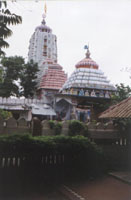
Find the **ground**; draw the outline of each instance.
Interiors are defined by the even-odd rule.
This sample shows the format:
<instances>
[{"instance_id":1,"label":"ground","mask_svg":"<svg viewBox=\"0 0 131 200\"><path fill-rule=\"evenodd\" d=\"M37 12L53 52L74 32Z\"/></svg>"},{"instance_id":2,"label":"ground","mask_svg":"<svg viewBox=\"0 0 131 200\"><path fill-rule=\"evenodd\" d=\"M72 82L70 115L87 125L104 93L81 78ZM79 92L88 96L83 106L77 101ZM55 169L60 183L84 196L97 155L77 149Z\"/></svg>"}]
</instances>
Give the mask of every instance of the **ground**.
<instances>
[{"instance_id":1,"label":"ground","mask_svg":"<svg viewBox=\"0 0 131 200\"><path fill-rule=\"evenodd\" d=\"M131 200L131 185L122 181L111 176L104 176L95 180L86 181L77 183L68 184L68 187L73 191L75 192L86 200Z\"/></svg>"},{"instance_id":2,"label":"ground","mask_svg":"<svg viewBox=\"0 0 131 200\"><path fill-rule=\"evenodd\" d=\"M114 176L115 177L113 177L109 175L105 175L96 179L92 179L85 181L80 181L76 183L71 182L69 183L65 183L66 189L67 187L70 191L67 196L62 190L63 186L59 186L48 183L48 185L44 184L37 185L37 189L35 188L36 186L32 188L26 185L26 183L20 188L19 189L18 185L14 185L9 187L8 188L6 184L2 192L1 190L2 186L0 189L1 197L0 195L0 200L53 200L79 200L83 197L83 200L130 200L131 198L131 185L128 183L123 182L123 181L120 177L120 175L122 179L123 175L125 177L121 171L119 174L119 179ZM127 179L129 179L129 176L127 176ZM11 179L9 182L11 183ZM118 177L118 172L117 175Z\"/></svg>"}]
</instances>

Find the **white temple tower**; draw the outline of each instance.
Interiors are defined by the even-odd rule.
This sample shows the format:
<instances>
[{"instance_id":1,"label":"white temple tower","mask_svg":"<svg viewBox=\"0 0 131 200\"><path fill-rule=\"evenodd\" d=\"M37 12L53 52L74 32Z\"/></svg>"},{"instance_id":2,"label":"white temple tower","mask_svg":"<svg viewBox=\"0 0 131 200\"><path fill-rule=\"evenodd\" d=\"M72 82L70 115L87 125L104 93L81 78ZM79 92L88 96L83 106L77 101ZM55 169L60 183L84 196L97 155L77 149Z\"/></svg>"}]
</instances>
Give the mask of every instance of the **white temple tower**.
<instances>
[{"instance_id":1,"label":"white temple tower","mask_svg":"<svg viewBox=\"0 0 131 200\"><path fill-rule=\"evenodd\" d=\"M54 63L57 63L57 36L52 33L52 29L46 25L45 19L46 17L46 10L45 8L45 12L42 17L43 17L43 19L40 26L37 26L32 36L31 37L29 47L28 57L28 61L32 60L36 63L38 63L39 69L40 70L38 74L38 80L39 78L40 80L43 75L45 70L48 69L48 63L50 63L50 61ZM39 82L41 80L37 81Z\"/></svg>"}]
</instances>

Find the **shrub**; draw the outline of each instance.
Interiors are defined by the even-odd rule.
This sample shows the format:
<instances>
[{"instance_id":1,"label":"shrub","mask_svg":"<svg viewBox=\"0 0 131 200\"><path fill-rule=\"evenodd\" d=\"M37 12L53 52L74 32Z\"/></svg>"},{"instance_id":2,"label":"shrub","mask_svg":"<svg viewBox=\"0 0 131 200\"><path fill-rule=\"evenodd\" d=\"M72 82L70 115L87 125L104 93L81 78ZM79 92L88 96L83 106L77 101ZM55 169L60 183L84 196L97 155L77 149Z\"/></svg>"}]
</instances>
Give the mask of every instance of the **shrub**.
<instances>
[{"instance_id":1,"label":"shrub","mask_svg":"<svg viewBox=\"0 0 131 200\"><path fill-rule=\"evenodd\" d=\"M69 123L69 136L83 135L86 136L88 131L88 129L86 125L78 120L71 120Z\"/></svg>"},{"instance_id":2,"label":"shrub","mask_svg":"<svg viewBox=\"0 0 131 200\"><path fill-rule=\"evenodd\" d=\"M51 120L48 122L49 124L50 129L52 129L55 136L56 135L60 135L61 133L62 127L62 123L60 122L55 121Z\"/></svg>"},{"instance_id":3,"label":"shrub","mask_svg":"<svg viewBox=\"0 0 131 200\"><path fill-rule=\"evenodd\" d=\"M50 129L53 129L55 126L55 122L53 120L49 120L49 123L48 121Z\"/></svg>"},{"instance_id":4,"label":"shrub","mask_svg":"<svg viewBox=\"0 0 131 200\"><path fill-rule=\"evenodd\" d=\"M94 176L102 171L103 171L103 164L104 162L102 153L95 144L91 143L86 137L80 136L71 137L69 136L37 136L33 137L29 135L13 135L11 136L0 136L0 153L1 157L7 158L12 157L10 158L17 157L24 158L21 163L21 169L25 171L33 173L37 171L41 176L45 176L49 179L58 179L62 177L63 179L68 178L83 177ZM53 164L50 160L50 156L56 156L57 163ZM48 164L42 164L41 157L48 158ZM59 160L59 156L64 156L64 164Z\"/></svg>"},{"instance_id":5,"label":"shrub","mask_svg":"<svg viewBox=\"0 0 131 200\"><path fill-rule=\"evenodd\" d=\"M5 120L7 120L12 117L12 113L4 110L2 109L0 109L0 117L1 117Z\"/></svg>"},{"instance_id":6,"label":"shrub","mask_svg":"<svg viewBox=\"0 0 131 200\"><path fill-rule=\"evenodd\" d=\"M8 135L0 136L0 154L9 154L7 155L14 154L25 154L25 155L29 153L33 156L34 152L38 153L39 154L44 153L44 154L53 152L54 153L67 154L71 155L76 154L76 157L79 153L80 155L82 150L83 151L85 155L89 150L89 153L96 152L96 153L100 152L97 146L89 141L88 138L87 138L83 136L77 136L73 137L67 136L38 136L32 137L32 136L28 134L24 134L20 135L21 134L17 135ZM33 149L33 151L29 151L32 149ZM91 153L90 156L91 158Z\"/></svg>"},{"instance_id":7,"label":"shrub","mask_svg":"<svg viewBox=\"0 0 131 200\"><path fill-rule=\"evenodd\" d=\"M56 135L60 135L61 133L62 127L62 123L61 122L57 122L54 127L54 134Z\"/></svg>"}]
</instances>

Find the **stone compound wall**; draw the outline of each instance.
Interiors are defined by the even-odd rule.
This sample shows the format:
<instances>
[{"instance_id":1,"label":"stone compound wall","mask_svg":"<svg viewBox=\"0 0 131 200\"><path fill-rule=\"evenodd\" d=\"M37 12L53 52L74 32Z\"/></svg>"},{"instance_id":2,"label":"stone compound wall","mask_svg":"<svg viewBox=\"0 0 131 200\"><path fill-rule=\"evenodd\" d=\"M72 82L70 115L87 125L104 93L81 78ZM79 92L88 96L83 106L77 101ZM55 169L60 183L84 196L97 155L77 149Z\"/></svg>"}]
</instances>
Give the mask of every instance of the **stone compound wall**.
<instances>
[{"instance_id":1,"label":"stone compound wall","mask_svg":"<svg viewBox=\"0 0 131 200\"><path fill-rule=\"evenodd\" d=\"M31 133L31 123L27 122L24 118L19 119L21 120L15 120L13 117L7 120L4 120L0 118L0 135L7 134L13 134L17 133L17 134L21 133L19 134L24 133Z\"/></svg>"},{"instance_id":2,"label":"stone compound wall","mask_svg":"<svg viewBox=\"0 0 131 200\"><path fill-rule=\"evenodd\" d=\"M118 130L112 123L112 122L105 123L101 123L99 122L95 124L93 123L89 123L87 124L88 128L88 132L89 132L88 134L89 138L94 139L115 139L120 138L120 135Z\"/></svg>"},{"instance_id":3,"label":"stone compound wall","mask_svg":"<svg viewBox=\"0 0 131 200\"><path fill-rule=\"evenodd\" d=\"M32 122L28 122L23 118L19 120L15 120L14 118L9 118L11 119L7 120L0 119L0 135L6 134L25 133L29 133L33 135L34 136L42 136L40 135L47 136L51 136L55 135L55 130L50 127L49 122L48 120L44 120L41 122L37 117L33 118ZM90 140L96 142L102 140L107 140L105 141L113 140L116 142L120 143L121 141L119 140L121 140L119 132L112 124L113 123L105 123L107 124L99 123L96 124L92 123L87 123L88 131L87 135ZM61 130L60 135L68 136L69 128L69 121L63 121L61 122L62 126ZM54 121L54 123L59 123L56 121ZM125 143L126 145L126 140Z\"/></svg>"},{"instance_id":4,"label":"stone compound wall","mask_svg":"<svg viewBox=\"0 0 131 200\"><path fill-rule=\"evenodd\" d=\"M95 124L93 123L89 123L87 124L88 130L88 134L87 136L92 139L102 139L100 138L107 139L115 139L120 138L120 136L118 130L114 127L112 123L105 123L107 124L99 123ZM53 132L49 125L49 124L48 120L45 120L41 122L42 128L42 133L40 134L45 135L53 135ZM69 121L62 121L62 127L61 134L67 136L69 131Z\"/></svg>"}]
</instances>

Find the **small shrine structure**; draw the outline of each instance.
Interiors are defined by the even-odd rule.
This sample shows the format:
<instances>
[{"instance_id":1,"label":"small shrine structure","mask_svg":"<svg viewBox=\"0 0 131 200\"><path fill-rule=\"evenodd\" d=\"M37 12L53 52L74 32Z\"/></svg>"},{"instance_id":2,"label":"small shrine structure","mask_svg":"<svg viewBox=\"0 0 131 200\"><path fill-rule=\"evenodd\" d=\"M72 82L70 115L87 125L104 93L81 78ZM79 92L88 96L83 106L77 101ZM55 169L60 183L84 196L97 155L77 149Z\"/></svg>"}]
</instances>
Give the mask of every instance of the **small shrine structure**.
<instances>
[{"instance_id":1,"label":"small shrine structure","mask_svg":"<svg viewBox=\"0 0 131 200\"><path fill-rule=\"evenodd\" d=\"M60 91L56 96L56 111L58 111L63 118L64 115L65 119L68 119L75 118L84 121L92 119L97 119L99 112L99 106L106 103L110 102L111 98L111 97L115 92L116 94L116 89L110 82L104 74L99 68L98 64L94 61L92 59L90 56L89 46L85 46L86 51L86 57L80 61L75 65L75 70L67 80L63 86Z\"/></svg>"}]
</instances>

